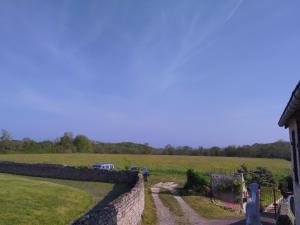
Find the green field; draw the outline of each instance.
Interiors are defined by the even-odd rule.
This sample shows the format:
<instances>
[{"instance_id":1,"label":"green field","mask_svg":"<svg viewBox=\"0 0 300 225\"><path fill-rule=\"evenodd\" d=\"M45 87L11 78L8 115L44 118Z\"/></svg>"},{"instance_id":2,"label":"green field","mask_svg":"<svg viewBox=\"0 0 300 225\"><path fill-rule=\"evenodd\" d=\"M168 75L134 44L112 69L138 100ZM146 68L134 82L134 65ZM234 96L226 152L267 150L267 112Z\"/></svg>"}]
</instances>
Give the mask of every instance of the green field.
<instances>
[{"instance_id":1,"label":"green field","mask_svg":"<svg viewBox=\"0 0 300 225\"><path fill-rule=\"evenodd\" d=\"M246 164L248 168L254 168L260 166L266 167L271 170L274 174L279 176L282 175L287 174L290 169L290 164L288 161L280 159L250 158L226 157L216 157L194 156L181 156L159 155L133 155L111 154L94 154L77 153L73 154L4 154L0 155L0 160L5 161L5 160L10 161L36 163L54 163L70 165L82 165L89 166L96 162L113 162L118 169L123 169L133 165L142 166L146 166L150 169L152 173L163 174L184 175L187 169L193 169L204 172L233 171L242 164Z\"/></svg>"}]
</instances>

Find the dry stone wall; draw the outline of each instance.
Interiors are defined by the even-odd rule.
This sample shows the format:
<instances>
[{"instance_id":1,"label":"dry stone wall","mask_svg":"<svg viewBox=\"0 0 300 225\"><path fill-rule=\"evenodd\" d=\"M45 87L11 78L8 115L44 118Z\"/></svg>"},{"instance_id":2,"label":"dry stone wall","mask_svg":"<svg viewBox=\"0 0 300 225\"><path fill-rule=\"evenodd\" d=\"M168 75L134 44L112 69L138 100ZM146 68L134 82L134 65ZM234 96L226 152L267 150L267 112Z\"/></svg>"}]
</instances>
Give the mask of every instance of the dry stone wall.
<instances>
[{"instance_id":1,"label":"dry stone wall","mask_svg":"<svg viewBox=\"0 0 300 225\"><path fill-rule=\"evenodd\" d=\"M118 171L102 170L85 167L78 167L68 166L53 164L30 164L26 163L4 162L0 162L0 173L7 173L28 176L44 177L58 179L64 179L86 181L94 181L112 183L123 183L134 184L137 179L137 173L132 171Z\"/></svg>"},{"instance_id":2,"label":"dry stone wall","mask_svg":"<svg viewBox=\"0 0 300 225\"><path fill-rule=\"evenodd\" d=\"M129 191L123 194L102 209L96 209L96 207L74 222L70 225L140 225L144 209L144 183L142 177L139 176L137 172L127 171L113 171L101 170L83 167L76 167L52 164L30 164L26 163L4 162L0 162L0 173L6 173L19 175L43 177L59 179L65 179L85 181L93 181L115 183L127 183L131 188Z\"/></svg>"},{"instance_id":3,"label":"dry stone wall","mask_svg":"<svg viewBox=\"0 0 300 225\"><path fill-rule=\"evenodd\" d=\"M139 178L137 182L129 192L125 193L115 200L110 203L104 208L100 210L95 210L93 209L84 216L71 224L74 225L136 225L141 224L142 216L144 209L144 184L142 178Z\"/></svg>"}]
</instances>

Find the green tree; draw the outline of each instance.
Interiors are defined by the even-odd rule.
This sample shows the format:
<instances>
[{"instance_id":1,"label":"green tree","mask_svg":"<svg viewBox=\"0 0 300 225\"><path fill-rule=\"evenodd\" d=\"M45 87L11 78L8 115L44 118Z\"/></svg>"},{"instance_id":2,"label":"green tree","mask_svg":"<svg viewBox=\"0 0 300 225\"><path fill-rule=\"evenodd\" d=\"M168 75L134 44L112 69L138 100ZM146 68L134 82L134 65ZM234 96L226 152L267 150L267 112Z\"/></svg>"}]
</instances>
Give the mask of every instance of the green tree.
<instances>
[{"instance_id":1,"label":"green tree","mask_svg":"<svg viewBox=\"0 0 300 225\"><path fill-rule=\"evenodd\" d=\"M73 141L73 134L70 132L65 132L63 136L60 138L58 143L61 147L63 152L73 152L75 149L75 147L73 143L74 139Z\"/></svg>"},{"instance_id":2,"label":"green tree","mask_svg":"<svg viewBox=\"0 0 300 225\"><path fill-rule=\"evenodd\" d=\"M74 140L74 144L78 152L90 152L92 151L92 147L93 147L92 143L86 136L82 135L77 135Z\"/></svg>"}]
</instances>

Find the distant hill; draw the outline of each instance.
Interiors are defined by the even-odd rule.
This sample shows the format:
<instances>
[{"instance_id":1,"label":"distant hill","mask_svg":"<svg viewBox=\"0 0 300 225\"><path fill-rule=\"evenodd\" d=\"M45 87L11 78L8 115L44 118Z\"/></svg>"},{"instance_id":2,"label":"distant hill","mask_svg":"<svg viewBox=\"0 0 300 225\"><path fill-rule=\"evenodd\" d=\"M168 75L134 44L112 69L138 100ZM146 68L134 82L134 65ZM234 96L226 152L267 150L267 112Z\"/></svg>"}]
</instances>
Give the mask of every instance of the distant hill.
<instances>
[{"instance_id":1,"label":"distant hill","mask_svg":"<svg viewBox=\"0 0 300 225\"><path fill-rule=\"evenodd\" d=\"M267 158L280 158L290 160L290 143L285 141L277 141L273 143L263 144L258 144L258 143L251 145L235 146L233 145L222 148L216 146L209 148L205 148L201 147L197 148L191 148L187 146L179 147L172 147L171 145L167 145L163 150L161 148L162 154L187 155L193 155L216 156L239 157L244 157Z\"/></svg>"},{"instance_id":2,"label":"distant hill","mask_svg":"<svg viewBox=\"0 0 300 225\"><path fill-rule=\"evenodd\" d=\"M290 160L290 143L285 141L277 141L273 143L263 144L258 144L238 146L233 145L223 148L218 147L204 148L202 147L194 148L187 146L179 146L175 147L171 145L167 145L163 148L156 148L152 147L147 144L141 144L129 142L111 143L107 143L89 140L85 135L78 135L74 138L72 133L66 133L61 137L58 138L54 141L42 141L38 142L28 138L24 138L23 140L13 140L8 132L2 129L2 134L0 137L0 153L71 153L75 152L90 153L125 154L150 154L173 155L209 156L243 157L268 158L280 158Z\"/></svg>"}]
</instances>

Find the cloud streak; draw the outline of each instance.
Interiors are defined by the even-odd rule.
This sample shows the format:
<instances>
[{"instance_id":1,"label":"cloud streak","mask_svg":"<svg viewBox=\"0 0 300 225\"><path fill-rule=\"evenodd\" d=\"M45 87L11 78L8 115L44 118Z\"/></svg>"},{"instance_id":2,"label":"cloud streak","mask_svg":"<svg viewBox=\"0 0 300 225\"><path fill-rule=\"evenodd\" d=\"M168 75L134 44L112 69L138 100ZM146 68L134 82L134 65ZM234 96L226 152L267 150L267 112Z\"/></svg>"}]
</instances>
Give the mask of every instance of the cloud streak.
<instances>
[{"instance_id":1,"label":"cloud streak","mask_svg":"<svg viewBox=\"0 0 300 225\"><path fill-rule=\"evenodd\" d=\"M182 67L198 54L205 49L211 45L207 45L208 40L213 34L215 32L228 23L235 14L241 5L244 0L239 0L237 3L230 7L230 10L225 10L227 11L221 13L224 15L217 15L213 14L213 18L214 22L205 29L201 29L202 25L200 19L200 15L195 15L185 24L190 24L189 28L186 33L182 40L180 48L173 60L164 70L162 74L163 78L160 87L162 91L166 90L179 80L180 78L185 75L176 71ZM206 21L209 23L211 21Z\"/></svg>"},{"instance_id":2,"label":"cloud streak","mask_svg":"<svg viewBox=\"0 0 300 225\"><path fill-rule=\"evenodd\" d=\"M189 76L188 67L189 62L197 58L197 56L212 46L213 42L217 40L215 34L221 30L234 16L242 4L242 0L227 2L223 2L217 6L213 4L203 8L201 4L187 7L184 4L179 6L177 5L168 9L161 8L159 16L150 18L142 36L133 51L132 66L132 73L141 74L140 82L142 83L147 81L151 83L149 92L153 94L163 93L176 84L185 77ZM199 79L205 78L206 74L199 74ZM166 55L159 55L162 51ZM208 15L207 11L211 12ZM159 58L161 61L156 60Z\"/></svg>"}]
</instances>

